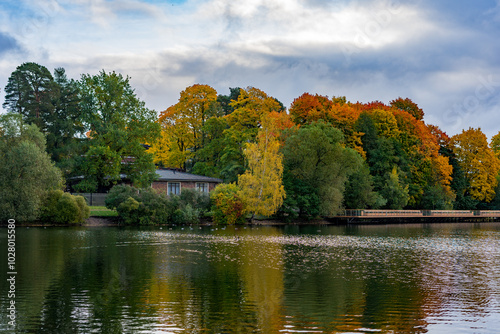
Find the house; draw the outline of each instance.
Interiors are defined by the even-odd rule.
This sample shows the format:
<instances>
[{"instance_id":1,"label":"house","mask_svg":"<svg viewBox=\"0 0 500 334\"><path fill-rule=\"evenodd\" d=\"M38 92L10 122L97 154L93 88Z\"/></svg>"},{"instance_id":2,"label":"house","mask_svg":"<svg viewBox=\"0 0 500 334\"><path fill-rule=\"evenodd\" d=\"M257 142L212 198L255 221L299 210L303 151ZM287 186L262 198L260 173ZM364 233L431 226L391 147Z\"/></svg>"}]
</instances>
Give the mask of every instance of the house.
<instances>
[{"instance_id":1,"label":"house","mask_svg":"<svg viewBox=\"0 0 500 334\"><path fill-rule=\"evenodd\" d=\"M170 169L159 169L155 171L159 178L152 183L152 188L166 192L168 195L173 194L180 194L182 188L195 189L207 193L211 191L219 184L223 182L221 179L197 175Z\"/></svg>"}]
</instances>

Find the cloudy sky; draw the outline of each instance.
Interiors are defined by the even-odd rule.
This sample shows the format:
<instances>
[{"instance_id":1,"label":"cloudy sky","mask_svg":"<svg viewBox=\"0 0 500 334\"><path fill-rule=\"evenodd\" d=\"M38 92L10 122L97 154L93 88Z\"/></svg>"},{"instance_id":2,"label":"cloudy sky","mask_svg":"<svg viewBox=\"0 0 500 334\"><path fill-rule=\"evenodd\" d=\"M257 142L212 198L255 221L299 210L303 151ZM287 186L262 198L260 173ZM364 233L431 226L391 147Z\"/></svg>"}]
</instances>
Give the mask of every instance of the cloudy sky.
<instances>
[{"instance_id":1,"label":"cloudy sky","mask_svg":"<svg viewBox=\"0 0 500 334\"><path fill-rule=\"evenodd\" d=\"M470 126L479 127L490 137L500 131L500 0L330 0L6 0L1 0L0 8L0 103L4 100L3 90L12 71L23 62L34 61L49 68L64 67L70 77L78 79L82 73L97 74L101 69L120 72L131 77L133 87L149 108L160 111L177 102L180 91L195 83L209 84L222 94L229 94L229 87L254 86L277 98L288 107L295 98L306 92L332 96L346 96L348 100L366 102L377 100L387 103L400 96L410 98L425 110L425 122L438 125L451 136Z\"/></svg>"}]
</instances>

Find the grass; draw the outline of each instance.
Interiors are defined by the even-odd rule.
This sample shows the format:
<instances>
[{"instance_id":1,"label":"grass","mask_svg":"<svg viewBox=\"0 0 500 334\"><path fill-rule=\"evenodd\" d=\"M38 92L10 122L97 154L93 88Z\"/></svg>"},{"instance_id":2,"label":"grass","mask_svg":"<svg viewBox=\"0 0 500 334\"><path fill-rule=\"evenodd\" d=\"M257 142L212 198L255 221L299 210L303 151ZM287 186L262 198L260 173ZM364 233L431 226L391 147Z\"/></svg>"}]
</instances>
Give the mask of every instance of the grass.
<instances>
[{"instance_id":1,"label":"grass","mask_svg":"<svg viewBox=\"0 0 500 334\"><path fill-rule=\"evenodd\" d=\"M90 216L103 217L117 217L118 215L119 214L115 211L117 210L111 210L107 208L104 206L90 206Z\"/></svg>"}]
</instances>

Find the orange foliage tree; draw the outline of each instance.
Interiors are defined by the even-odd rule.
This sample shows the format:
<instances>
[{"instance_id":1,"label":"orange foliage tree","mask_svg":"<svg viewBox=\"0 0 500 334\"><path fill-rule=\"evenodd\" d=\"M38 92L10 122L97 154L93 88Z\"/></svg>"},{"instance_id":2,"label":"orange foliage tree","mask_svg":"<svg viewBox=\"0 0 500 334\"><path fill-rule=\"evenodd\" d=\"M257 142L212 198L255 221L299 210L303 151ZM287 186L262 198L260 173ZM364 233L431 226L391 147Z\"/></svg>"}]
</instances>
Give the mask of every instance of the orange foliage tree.
<instances>
[{"instance_id":1,"label":"orange foliage tree","mask_svg":"<svg viewBox=\"0 0 500 334\"><path fill-rule=\"evenodd\" d=\"M289 110L289 113L292 119L295 124L309 124L313 122L317 121L321 119L327 121L328 110L329 111L333 104L328 97L319 95L312 95L308 93L304 93L304 94L294 100Z\"/></svg>"}]
</instances>

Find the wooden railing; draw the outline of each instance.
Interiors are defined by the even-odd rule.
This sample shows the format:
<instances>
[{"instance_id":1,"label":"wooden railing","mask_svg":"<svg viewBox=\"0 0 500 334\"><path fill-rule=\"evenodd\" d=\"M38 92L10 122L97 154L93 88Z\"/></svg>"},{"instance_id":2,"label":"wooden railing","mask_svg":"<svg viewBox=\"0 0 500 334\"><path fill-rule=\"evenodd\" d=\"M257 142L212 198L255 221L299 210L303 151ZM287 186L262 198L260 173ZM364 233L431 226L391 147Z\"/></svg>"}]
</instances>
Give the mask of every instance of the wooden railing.
<instances>
[{"instance_id":1,"label":"wooden railing","mask_svg":"<svg viewBox=\"0 0 500 334\"><path fill-rule=\"evenodd\" d=\"M338 216L351 217L400 217L469 217L480 216L483 217L500 217L500 211L492 210L346 210Z\"/></svg>"}]
</instances>

